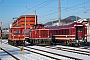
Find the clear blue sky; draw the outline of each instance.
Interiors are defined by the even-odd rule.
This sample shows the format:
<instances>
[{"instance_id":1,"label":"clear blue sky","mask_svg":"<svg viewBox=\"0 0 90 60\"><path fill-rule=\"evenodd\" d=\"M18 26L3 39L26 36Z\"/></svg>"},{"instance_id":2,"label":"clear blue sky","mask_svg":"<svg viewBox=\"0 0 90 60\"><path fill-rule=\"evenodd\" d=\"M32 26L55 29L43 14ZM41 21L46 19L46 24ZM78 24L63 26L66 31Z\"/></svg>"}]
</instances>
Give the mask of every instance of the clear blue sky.
<instances>
[{"instance_id":1,"label":"clear blue sky","mask_svg":"<svg viewBox=\"0 0 90 60\"><path fill-rule=\"evenodd\" d=\"M36 14L38 15L38 22L41 23L39 22L44 23L51 21L57 20L58 18L58 12L57 14L58 8L58 0L0 0L0 22L3 22L4 27L5 25L8 26L8 24L12 23L13 21L13 19L11 18L18 17L23 14L34 14L34 10L36 10ZM65 18L72 15L78 16L82 18L90 18L90 0L60 0L61 6L61 19ZM29 9L31 10L28 10Z\"/></svg>"}]
</instances>

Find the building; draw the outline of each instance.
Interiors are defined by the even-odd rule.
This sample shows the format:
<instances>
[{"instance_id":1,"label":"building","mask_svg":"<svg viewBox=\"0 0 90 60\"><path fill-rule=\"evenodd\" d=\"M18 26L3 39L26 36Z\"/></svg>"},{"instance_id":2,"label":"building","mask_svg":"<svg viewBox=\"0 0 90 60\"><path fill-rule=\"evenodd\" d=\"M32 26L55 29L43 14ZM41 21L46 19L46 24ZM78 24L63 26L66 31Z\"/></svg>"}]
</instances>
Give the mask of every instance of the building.
<instances>
[{"instance_id":1,"label":"building","mask_svg":"<svg viewBox=\"0 0 90 60\"><path fill-rule=\"evenodd\" d=\"M30 29L30 26L36 24L37 24L37 15L21 15L20 17L13 21L15 22L12 23L12 27L17 27L17 26L22 28L29 29Z\"/></svg>"}]
</instances>

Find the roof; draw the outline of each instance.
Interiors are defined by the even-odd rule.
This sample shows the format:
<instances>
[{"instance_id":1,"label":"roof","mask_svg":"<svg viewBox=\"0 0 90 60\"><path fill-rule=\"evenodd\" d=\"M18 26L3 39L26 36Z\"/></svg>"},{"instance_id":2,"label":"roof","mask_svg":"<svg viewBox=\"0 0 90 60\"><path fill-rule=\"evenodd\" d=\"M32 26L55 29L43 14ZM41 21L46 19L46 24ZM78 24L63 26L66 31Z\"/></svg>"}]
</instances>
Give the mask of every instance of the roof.
<instances>
[{"instance_id":1,"label":"roof","mask_svg":"<svg viewBox=\"0 0 90 60\"><path fill-rule=\"evenodd\" d=\"M55 26L51 26L47 28L51 29L59 29L72 27L77 26L85 26L81 23L75 22L72 23L67 25Z\"/></svg>"},{"instance_id":2,"label":"roof","mask_svg":"<svg viewBox=\"0 0 90 60\"><path fill-rule=\"evenodd\" d=\"M29 17L35 17L35 14L30 14L26 15L22 15L18 18L26 17L24 16ZM37 15L36 14L36 16L37 16Z\"/></svg>"},{"instance_id":3,"label":"roof","mask_svg":"<svg viewBox=\"0 0 90 60\"><path fill-rule=\"evenodd\" d=\"M23 29L25 28L17 27L12 27L9 29Z\"/></svg>"}]
</instances>

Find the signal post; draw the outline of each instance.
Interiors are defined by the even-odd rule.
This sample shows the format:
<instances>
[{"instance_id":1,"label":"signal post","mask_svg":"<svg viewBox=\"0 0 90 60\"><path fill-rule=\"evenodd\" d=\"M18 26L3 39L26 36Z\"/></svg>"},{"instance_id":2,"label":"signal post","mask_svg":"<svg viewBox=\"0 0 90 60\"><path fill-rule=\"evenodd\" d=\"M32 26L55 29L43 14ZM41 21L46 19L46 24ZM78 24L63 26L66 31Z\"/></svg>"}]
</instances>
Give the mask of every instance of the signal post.
<instances>
[{"instance_id":1,"label":"signal post","mask_svg":"<svg viewBox=\"0 0 90 60\"><path fill-rule=\"evenodd\" d=\"M2 45L2 22L0 22L0 41Z\"/></svg>"}]
</instances>

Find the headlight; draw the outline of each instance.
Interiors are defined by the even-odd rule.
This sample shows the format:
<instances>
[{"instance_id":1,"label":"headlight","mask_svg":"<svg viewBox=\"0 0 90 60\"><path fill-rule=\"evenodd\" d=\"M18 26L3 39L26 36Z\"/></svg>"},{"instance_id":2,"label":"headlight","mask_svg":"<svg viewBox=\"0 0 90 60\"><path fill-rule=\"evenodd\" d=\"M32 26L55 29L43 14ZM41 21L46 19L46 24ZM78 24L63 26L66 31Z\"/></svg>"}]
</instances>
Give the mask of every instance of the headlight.
<instances>
[{"instance_id":1,"label":"headlight","mask_svg":"<svg viewBox=\"0 0 90 60\"><path fill-rule=\"evenodd\" d=\"M78 40L75 41L78 43Z\"/></svg>"},{"instance_id":2,"label":"headlight","mask_svg":"<svg viewBox=\"0 0 90 60\"><path fill-rule=\"evenodd\" d=\"M49 36L48 37L49 39Z\"/></svg>"},{"instance_id":3,"label":"headlight","mask_svg":"<svg viewBox=\"0 0 90 60\"><path fill-rule=\"evenodd\" d=\"M39 37L41 37L40 35Z\"/></svg>"},{"instance_id":4,"label":"headlight","mask_svg":"<svg viewBox=\"0 0 90 60\"><path fill-rule=\"evenodd\" d=\"M86 37L85 38L86 40Z\"/></svg>"},{"instance_id":5,"label":"headlight","mask_svg":"<svg viewBox=\"0 0 90 60\"><path fill-rule=\"evenodd\" d=\"M78 40L81 41L83 40Z\"/></svg>"}]
</instances>

